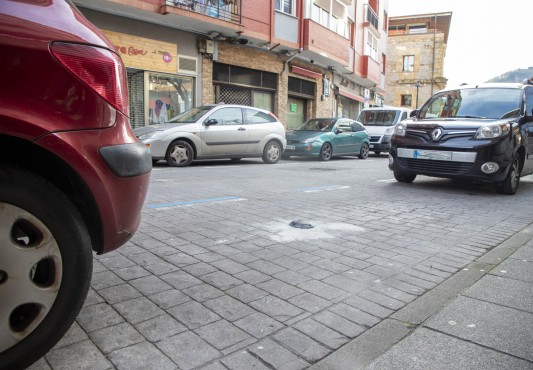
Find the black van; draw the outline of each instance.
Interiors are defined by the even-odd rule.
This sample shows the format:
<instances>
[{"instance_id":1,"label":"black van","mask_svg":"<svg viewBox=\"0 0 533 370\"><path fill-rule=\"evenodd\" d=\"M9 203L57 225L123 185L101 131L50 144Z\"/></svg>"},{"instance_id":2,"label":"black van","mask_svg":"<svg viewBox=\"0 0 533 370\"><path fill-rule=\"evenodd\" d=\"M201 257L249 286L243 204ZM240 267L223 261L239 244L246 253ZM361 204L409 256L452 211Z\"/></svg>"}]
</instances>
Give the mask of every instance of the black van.
<instances>
[{"instance_id":1,"label":"black van","mask_svg":"<svg viewBox=\"0 0 533 370\"><path fill-rule=\"evenodd\" d=\"M419 175L475 181L494 184L496 191L503 194L515 194L519 185L520 177L533 173L533 85L525 84L499 84L466 85L453 89L438 92L427 101L420 110L413 111L411 118L398 124L391 139L391 147L389 153L389 167L394 173L396 180L400 182L411 182Z\"/></svg>"}]
</instances>

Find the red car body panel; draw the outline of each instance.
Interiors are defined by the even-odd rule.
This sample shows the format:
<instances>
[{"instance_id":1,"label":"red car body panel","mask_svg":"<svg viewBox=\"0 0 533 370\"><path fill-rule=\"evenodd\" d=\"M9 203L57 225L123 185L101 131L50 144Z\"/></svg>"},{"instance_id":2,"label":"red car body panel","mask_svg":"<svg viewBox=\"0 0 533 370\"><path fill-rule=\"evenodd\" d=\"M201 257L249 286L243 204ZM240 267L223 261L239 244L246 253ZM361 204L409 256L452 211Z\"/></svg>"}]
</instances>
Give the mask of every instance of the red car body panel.
<instances>
[{"instance_id":1,"label":"red car body panel","mask_svg":"<svg viewBox=\"0 0 533 370\"><path fill-rule=\"evenodd\" d=\"M79 177L90 195L76 203L84 217L97 214L97 220L89 220L99 235L93 238L93 248L101 254L124 244L138 228L141 210L147 193L151 163L149 152L135 151L141 146L131 129L128 116L114 108L101 96L59 62L51 53L51 45L56 42L76 43L104 48L114 53L114 47L97 28L87 21L79 11L64 1L46 0L0 1L0 60L0 142L16 137L16 142L28 143L24 153L16 153L17 143L1 160L15 163L21 155L29 156L26 149L36 146L41 148L68 167ZM115 168L103 157L101 148L117 149ZM133 158L130 168L122 173L117 169L126 158ZM40 158L26 159L24 163L38 167ZM84 205L96 205L97 212L83 212ZM46 176L47 170L41 168L39 172ZM54 178L50 175L49 180L55 182Z\"/></svg>"}]
</instances>

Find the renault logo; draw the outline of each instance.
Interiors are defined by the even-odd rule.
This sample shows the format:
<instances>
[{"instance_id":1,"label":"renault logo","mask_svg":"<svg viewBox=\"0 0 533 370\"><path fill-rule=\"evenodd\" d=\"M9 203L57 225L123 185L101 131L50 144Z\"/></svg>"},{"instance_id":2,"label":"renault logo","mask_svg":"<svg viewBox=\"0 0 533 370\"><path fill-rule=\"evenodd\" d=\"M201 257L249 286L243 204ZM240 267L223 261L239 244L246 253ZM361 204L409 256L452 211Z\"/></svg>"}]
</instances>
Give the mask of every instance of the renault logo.
<instances>
[{"instance_id":1,"label":"renault logo","mask_svg":"<svg viewBox=\"0 0 533 370\"><path fill-rule=\"evenodd\" d=\"M443 129L439 127L439 128L434 129L431 134L433 141L437 141L442 137L443 133Z\"/></svg>"}]
</instances>

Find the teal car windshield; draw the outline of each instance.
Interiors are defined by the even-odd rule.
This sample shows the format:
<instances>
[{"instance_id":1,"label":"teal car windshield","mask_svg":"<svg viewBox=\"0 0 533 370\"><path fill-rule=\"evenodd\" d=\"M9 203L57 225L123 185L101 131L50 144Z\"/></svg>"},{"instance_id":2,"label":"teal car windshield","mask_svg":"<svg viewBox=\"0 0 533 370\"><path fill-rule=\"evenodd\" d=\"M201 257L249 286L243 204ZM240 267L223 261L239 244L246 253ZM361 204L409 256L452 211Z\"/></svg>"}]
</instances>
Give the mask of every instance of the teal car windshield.
<instances>
[{"instance_id":1,"label":"teal car windshield","mask_svg":"<svg viewBox=\"0 0 533 370\"><path fill-rule=\"evenodd\" d=\"M304 131L325 132L330 132L336 124L337 120L335 119L312 119L305 122L299 127L293 131Z\"/></svg>"}]
</instances>

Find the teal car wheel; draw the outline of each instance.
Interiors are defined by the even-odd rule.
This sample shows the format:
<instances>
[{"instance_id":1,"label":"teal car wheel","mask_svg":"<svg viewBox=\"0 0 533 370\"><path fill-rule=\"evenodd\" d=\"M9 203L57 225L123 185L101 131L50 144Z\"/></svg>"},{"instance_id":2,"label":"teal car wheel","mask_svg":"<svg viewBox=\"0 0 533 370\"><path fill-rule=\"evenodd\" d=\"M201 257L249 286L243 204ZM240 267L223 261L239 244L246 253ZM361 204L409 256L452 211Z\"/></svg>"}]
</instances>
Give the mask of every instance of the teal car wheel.
<instances>
[{"instance_id":1,"label":"teal car wheel","mask_svg":"<svg viewBox=\"0 0 533 370\"><path fill-rule=\"evenodd\" d=\"M319 155L319 159L322 161L327 161L331 159L332 157L332 148L331 144L327 143L325 143L321 148Z\"/></svg>"},{"instance_id":2,"label":"teal car wheel","mask_svg":"<svg viewBox=\"0 0 533 370\"><path fill-rule=\"evenodd\" d=\"M359 159L365 159L368 157L369 153L369 144L365 142L365 143L362 144L359 155L358 156Z\"/></svg>"}]
</instances>

